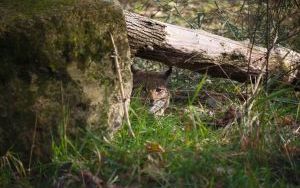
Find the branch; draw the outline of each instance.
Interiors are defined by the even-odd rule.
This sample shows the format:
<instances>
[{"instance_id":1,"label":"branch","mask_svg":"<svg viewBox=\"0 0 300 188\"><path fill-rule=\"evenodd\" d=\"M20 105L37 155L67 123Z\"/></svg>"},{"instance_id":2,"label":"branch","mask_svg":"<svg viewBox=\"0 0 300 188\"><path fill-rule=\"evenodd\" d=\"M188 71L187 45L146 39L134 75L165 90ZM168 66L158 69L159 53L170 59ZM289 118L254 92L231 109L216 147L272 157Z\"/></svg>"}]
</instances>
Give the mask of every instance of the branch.
<instances>
[{"instance_id":1,"label":"branch","mask_svg":"<svg viewBox=\"0 0 300 188\"><path fill-rule=\"evenodd\" d=\"M216 77L229 78L240 82L244 82L257 79L260 74L266 75L266 61L268 49L255 46L251 49L251 44L244 42L236 41L220 36L209 33L202 30L194 30L153 20L130 12L125 12L125 16L127 27L129 43L131 48L132 55L143 58L152 60L159 61L169 66L175 66L181 68L190 70L201 73L206 73L211 76ZM280 75L280 80L289 83L295 83L300 81L300 54L284 47L274 47L270 53L268 70L269 69L270 75Z\"/></svg>"}]
</instances>

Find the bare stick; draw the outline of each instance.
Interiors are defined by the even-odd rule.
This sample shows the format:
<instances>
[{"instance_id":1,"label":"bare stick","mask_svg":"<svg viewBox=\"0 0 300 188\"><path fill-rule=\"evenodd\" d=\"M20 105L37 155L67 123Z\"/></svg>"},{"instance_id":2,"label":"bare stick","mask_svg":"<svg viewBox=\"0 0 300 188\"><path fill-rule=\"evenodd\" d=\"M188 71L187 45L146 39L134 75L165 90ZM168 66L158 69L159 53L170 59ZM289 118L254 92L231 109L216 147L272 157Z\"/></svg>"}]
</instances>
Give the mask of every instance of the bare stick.
<instances>
[{"instance_id":1,"label":"bare stick","mask_svg":"<svg viewBox=\"0 0 300 188\"><path fill-rule=\"evenodd\" d=\"M114 50L114 53L112 57L114 58L115 66L117 71L119 83L120 84L120 88L122 100L124 112L125 117L131 136L135 138L135 135L132 129L131 124L129 118L128 109L126 105L127 98L125 96L124 92L122 76L121 74L120 67L118 59L119 56L118 53L113 37L111 33L110 34L110 35Z\"/></svg>"},{"instance_id":2,"label":"bare stick","mask_svg":"<svg viewBox=\"0 0 300 188\"><path fill-rule=\"evenodd\" d=\"M35 124L34 129L33 135L33 139L30 151L29 165L28 170L29 174L31 174L31 165L32 161L33 151L35 147L35 142L36 136L37 126L38 122L37 124L38 115L36 114Z\"/></svg>"}]
</instances>

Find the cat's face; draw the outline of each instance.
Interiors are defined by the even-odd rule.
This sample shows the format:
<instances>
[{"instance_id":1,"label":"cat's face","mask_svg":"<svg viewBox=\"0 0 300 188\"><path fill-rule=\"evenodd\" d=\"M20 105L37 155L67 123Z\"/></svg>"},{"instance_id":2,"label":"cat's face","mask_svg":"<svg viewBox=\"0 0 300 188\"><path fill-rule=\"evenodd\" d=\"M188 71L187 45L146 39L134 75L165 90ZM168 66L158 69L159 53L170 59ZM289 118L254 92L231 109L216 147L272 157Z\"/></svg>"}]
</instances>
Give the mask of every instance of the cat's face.
<instances>
[{"instance_id":1,"label":"cat's face","mask_svg":"<svg viewBox=\"0 0 300 188\"><path fill-rule=\"evenodd\" d=\"M144 92L143 97L146 97L150 102L150 112L156 115L163 115L165 109L168 107L170 98L170 93L167 87L168 79L171 73L171 68L167 71L162 73L160 72L145 72L140 70L136 70L132 68L133 76L133 85L134 89L137 88L142 88L143 92Z\"/></svg>"}]
</instances>

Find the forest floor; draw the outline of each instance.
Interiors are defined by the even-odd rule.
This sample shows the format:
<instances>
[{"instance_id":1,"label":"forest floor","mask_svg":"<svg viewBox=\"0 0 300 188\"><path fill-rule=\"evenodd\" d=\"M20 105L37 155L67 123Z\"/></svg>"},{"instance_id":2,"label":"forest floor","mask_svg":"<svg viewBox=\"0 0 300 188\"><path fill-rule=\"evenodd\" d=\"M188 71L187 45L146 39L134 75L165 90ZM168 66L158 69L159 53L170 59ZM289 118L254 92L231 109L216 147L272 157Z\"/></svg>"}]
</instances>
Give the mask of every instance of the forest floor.
<instances>
[{"instance_id":1,"label":"forest floor","mask_svg":"<svg viewBox=\"0 0 300 188\"><path fill-rule=\"evenodd\" d=\"M87 129L82 130L85 136L78 140L71 139L66 135L62 135L61 142L52 144L54 155L50 164L33 165L31 174L26 174L21 164L14 155L9 153L6 157L12 164L0 173L0 181L3 187L126 187L278 187L300 187L300 126L299 121L300 106L299 93L288 87L282 87L266 92L263 86L258 86L256 90L251 90L250 86L226 80L214 79L187 71L175 69L169 86L173 94L170 105L164 117L155 117L148 112L149 107L136 96L132 98L130 110L130 119L136 138L131 137L125 124L116 134L113 139L106 139L100 138L98 133ZM238 94L244 93L247 89L253 98L248 100L247 104ZM148 70L158 66L143 61ZM180 93L186 94L186 91L193 91L177 99Z\"/></svg>"},{"instance_id":2,"label":"forest floor","mask_svg":"<svg viewBox=\"0 0 300 188\"><path fill-rule=\"evenodd\" d=\"M136 138L130 136L126 125L114 135L113 139L100 138L98 133L87 129L82 130L85 136L79 140L74 140L63 134L60 142L52 145L54 153L51 163L45 164L38 164L33 167L31 174L26 173L22 164L13 153L8 153L0 159L1 164L6 161L5 169L0 170L0 187L136 187L210 187L214 188L233 187L300 187L300 93L289 86L282 86L276 82L276 78L270 79L267 88L264 83L252 84L243 84L224 79L216 79L186 71L174 69L169 87L172 94L171 102L165 116L157 118L148 113L148 105L141 102L138 95L132 98L130 109L130 119ZM197 29L201 28L211 32L238 40L247 40L249 29L243 21L252 16L242 10L245 6L242 1L229 0L219 4L214 1L178 1L141 1L123 1L124 8L163 21ZM147 70L160 70L164 68L159 65L136 59L137 63L141 64ZM262 23L261 28L257 28L257 43L264 40L264 28ZM290 46L299 47L299 42Z\"/></svg>"}]
</instances>

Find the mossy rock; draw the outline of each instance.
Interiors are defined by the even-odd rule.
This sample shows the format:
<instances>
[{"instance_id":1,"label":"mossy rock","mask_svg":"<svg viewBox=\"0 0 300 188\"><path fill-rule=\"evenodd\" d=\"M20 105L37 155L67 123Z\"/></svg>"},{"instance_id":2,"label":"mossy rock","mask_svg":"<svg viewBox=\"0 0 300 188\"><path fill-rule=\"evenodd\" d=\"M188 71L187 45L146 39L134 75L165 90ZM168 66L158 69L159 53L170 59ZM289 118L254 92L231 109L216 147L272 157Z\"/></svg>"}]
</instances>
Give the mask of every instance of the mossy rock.
<instances>
[{"instance_id":1,"label":"mossy rock","mask_svg":"<svg viewBox=\"0 0 300 188\"><path fill-rule=\"evenodd\" d=\"M42 0L35 4L30 0L5 0L0 3L0 122L0 156L4 154L8 149L20 153L22 159L28 159L32 148L34 160L45 161L51 159L51 143L58 141L61 135L66 133L70 137L80 137L81 130L88 129L99 132L99 137L109 134L121 126L123 114L122 102L119 90L117 76L112 58L113 47L110 37L111 31L118 48L126 95L130 96L132 81L130 69L130 55L124 18L121 8L113 2L97 0Z\"/></svg>"}]
</instances>

